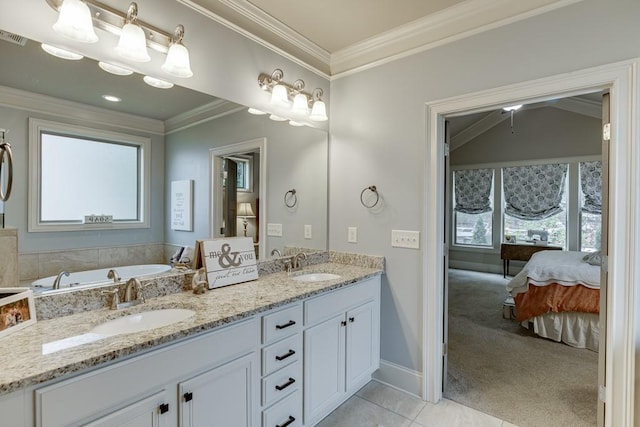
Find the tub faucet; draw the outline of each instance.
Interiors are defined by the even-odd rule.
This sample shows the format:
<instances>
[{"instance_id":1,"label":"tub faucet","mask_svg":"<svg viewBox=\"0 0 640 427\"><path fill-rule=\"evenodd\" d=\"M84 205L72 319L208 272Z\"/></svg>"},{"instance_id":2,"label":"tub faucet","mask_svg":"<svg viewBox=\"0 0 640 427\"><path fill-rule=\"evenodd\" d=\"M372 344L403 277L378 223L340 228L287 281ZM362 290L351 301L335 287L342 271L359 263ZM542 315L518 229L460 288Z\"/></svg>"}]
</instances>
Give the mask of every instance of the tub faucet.
<instances>
[{"instance_id":1,"label":"tub faucet","mask_svg":"<svg viewBox=\"0 0 640 427\"><path fill-rule=\"evenodd\" d=\"M70 274L69 272L65 271L61 271L57 276L53 283L52 289L59 289L60 287L60 282L62 278L62 276L67 276L67 278Z\"/></svg>"},{"instance_id":2,"label":"tub faucet","mask_svg":"<svg viewBox=\"0 0 640 427\"><path fill-rule=\"evenodd\" d=\"M115 269L110 269L107 274L107 278L109 279L113 279L114 283L116 283L120 281L121 279L120 275L118 273Z\"/></svg>"},{"instance_id":3,"label":"tub faucet","mask_svg":"<svg viewBox=\"0 0 640 427\"><path fill-rule=\"evenodd\" d=\"M276 253L278 257L281 257L282 256L281 252L277 249L273 249L270 254L272 256L276 255Z\"/></svg>"}]
</instances>

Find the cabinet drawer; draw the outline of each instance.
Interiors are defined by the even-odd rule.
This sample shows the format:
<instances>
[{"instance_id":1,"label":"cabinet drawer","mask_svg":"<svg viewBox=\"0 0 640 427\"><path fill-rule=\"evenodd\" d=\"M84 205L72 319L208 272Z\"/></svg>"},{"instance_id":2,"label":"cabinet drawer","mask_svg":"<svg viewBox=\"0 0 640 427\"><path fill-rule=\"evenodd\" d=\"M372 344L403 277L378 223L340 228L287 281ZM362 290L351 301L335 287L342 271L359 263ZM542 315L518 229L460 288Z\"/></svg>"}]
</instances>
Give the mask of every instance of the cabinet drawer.
<instances>
[{"instance_id":1,"label":"cabinet drawer","mask_svg":"<svg viewBox=\"0 0 640 427\"><path fill-rule=\"evenodd\" d=\"M302 338L301 334L296 334L296 335L271 345L263 349L262 354L262 371L263 375L267 375L281 368L299 360L302 353Z\"/></svg>"},{"instance_id":2,"label":"cabinet drawer","mask_svg":"<svg viewBox=\"0 0 640 427\"><path fill-rule=\"evenodd\" d=\"M302 396L300 391L298 390L288 397L263 412L263 422L262 427L298 427L302 426Z\"/></svg>"},{"instance_id":3,"label":"cabinet drawer","mask_svg":"<svg viewBox=\"0 0 640 427\"><path fill-rule=\"evenodd\" d=\"M296 362L272 374L262 380L262 402L263 406L268 406L286 396L299 389L300 389L302 382L302 362Z\"/></svg>"},{"instance_id":4,"label":"cabinet drawer","mask_svg":"<svg viewBox=\"0 0 640 427\"><path fill-rule=\"evenodd\" d=\"M363 281L358 284L323 295L305 302L305 326L309 326L344 312L351 308L369 301L379 296L380 291L379 286L379 281L374 278L370 278Z\"/></svg>"},{"instance_id":5,"label":"cabinet drawer","mask_svg":"<svg viewBox=\"0 0 640 427\"><path fill-rule=\"evenodd\" d=\"M302 304L297 304L297 305L269 314L263 316L262 321L262 340L263 344L268 344L276 341L280 339L294 334L300 331L302 326Z\"/></svg>"}]
</instances>

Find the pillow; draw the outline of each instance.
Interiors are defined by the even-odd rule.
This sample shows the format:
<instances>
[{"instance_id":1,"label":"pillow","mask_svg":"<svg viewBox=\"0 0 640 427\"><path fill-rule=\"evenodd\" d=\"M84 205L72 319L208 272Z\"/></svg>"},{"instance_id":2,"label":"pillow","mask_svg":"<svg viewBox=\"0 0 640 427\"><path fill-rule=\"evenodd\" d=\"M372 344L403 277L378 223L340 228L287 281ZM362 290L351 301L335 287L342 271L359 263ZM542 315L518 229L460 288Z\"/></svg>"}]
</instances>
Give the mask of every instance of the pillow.
<instances>
[{"instance_id":1,"label":"pillow","mask_svg":"<svg viewBox=\"0 0 640 427\"><path fill-rule=\"evenodd\" d=\"M591 265L598 266L600 266L602 260L601 251L594 251L596 252L589 253L583 257L583 261Z\"/></svg>"}]
</instances>

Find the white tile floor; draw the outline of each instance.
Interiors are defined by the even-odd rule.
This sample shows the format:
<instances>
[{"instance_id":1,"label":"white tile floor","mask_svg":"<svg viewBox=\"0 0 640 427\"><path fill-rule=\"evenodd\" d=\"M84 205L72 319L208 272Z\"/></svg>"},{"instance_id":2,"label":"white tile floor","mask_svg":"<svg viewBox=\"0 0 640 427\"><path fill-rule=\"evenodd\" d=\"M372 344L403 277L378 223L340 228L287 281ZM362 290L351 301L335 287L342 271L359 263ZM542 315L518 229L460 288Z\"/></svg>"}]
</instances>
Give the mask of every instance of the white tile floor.
<instances>
[{"instance_id":1,"label":"white tile floor","mask_svg":"<svg viewBox=\"0 0 640 427\"><path fill-rule=\"evenodd\" d=\"M464 427L517 427L512 424L489 415L464 406L452 401L444 399L437 404L425 402L415 397L372 380L354 396L347 401L316 426L319 427Z\"/></svg>"}]
</instances>

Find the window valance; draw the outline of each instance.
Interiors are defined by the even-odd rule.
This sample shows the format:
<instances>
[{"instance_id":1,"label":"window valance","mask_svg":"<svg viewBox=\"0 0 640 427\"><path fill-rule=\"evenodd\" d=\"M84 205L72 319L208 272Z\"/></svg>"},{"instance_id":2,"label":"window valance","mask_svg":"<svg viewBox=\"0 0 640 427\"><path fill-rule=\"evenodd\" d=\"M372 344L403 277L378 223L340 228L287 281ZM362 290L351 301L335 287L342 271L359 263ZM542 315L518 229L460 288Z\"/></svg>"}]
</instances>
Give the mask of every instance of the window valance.
<instances>
[{"instance_id":1,"label":"window valance","mask_svg":"<svg viewBox=\"0 0 640 427\"><path fill-rule=\"evenodd\" d=\"M458 170L454 172L455 186L455 211L470 214L478 214L491 211L491 203L490 196L493 183L493 169L470 169L466 170Z\"/></svg>"},{"instance_id":2,"label":"window valance","mask_svg":"<svg viewBox=\"0 0 640 427\"><path fill-rule=\"evenodd\" d=\"M506 206L505 214L525 220L539 220L551 217L561 211L560 205L565 187L567 164L544 164L542 165L533 165L504 168L502 172L503 178L503 188Z\"/></svg>"}]
</instances>

